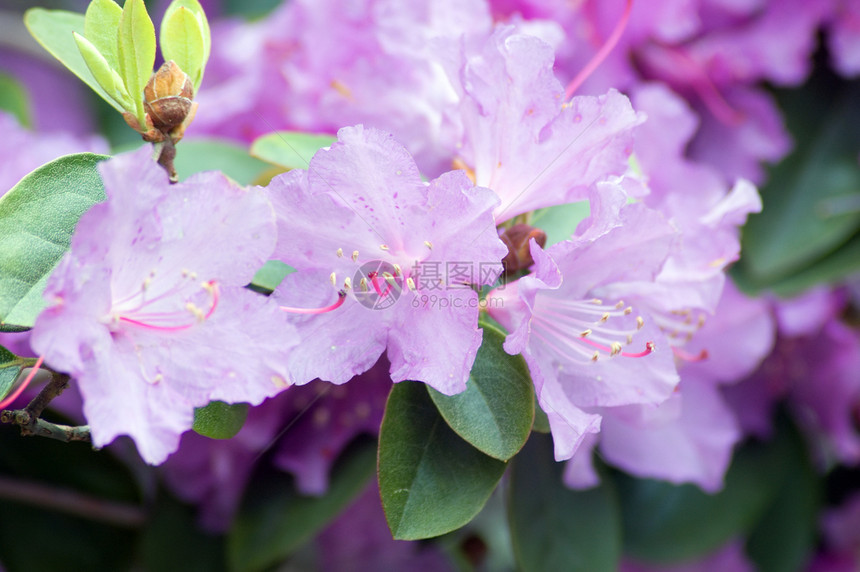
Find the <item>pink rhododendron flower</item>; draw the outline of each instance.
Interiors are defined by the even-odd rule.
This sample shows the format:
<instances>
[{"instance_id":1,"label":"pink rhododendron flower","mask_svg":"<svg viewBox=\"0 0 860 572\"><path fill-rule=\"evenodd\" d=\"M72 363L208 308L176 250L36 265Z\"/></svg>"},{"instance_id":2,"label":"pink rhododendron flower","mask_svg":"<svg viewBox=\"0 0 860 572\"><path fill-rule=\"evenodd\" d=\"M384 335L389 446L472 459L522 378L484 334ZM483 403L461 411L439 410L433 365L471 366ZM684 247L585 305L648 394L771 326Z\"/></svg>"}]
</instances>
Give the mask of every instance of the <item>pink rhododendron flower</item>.
<instances>
[{"instance_id":1,"label":"pink rhododendron flower","mask_svg":"<svg viewBox=\"0 0 860 572\"><path fill-rule=\"evenodd\" d=\"M298 270L281 284L276 294L291 314L303 340L303 351L290 354L288 365L299 384L318 378L340 384L368 370L387 349L393 381L420 380L449 395L463 390L483 334L478 327L478 295L469 285L493 284L502 268L500 262L507 250L498 237L492 213L499 201L490 190L474 186L461 170L447 173L429 183L424 183L410 154L387 133L360 126L340 129L337 143L315 154L308 171L293 171L273 179L268 188L277 211L279 236L276 256Z\"/></svg>"},{"instance_id":2,"label":"pink rhododendron flower","mask_svg":"<svg viewBox=\"0 0 860 572\"><path fill-rule=\"evenodd\" d=\"M38 317L32 336L32 346L52 368L68 373L79 383L94 444L104 446L123 433L132 437L145 461L157 465L177 448L180 434L192 427L193 409L212 400L258 403L290 384L284 364L286 353L298 340L274 303L243 288L269 256L275 243L275 223L271 205L260 190L244 190L217 173L200 174L181 184L170 186L163 170L151 160L148 148L100 164L108 200L95 206L80 219L70 250L51 276L44 295L50 306Z\"/></svg>"},{"instance_id":3,"label":"pink rhododendron flower","mask_svg":"<svg viewBox=\"0 0 860 572\"><path fill-rule=\"evenodd\" d=\"M510 354L522 353L529 365L540 405L547 414L554 438L556 460L568 459L574 454L585 435L599 431L600 416L596 408L666 401L678 382L673 356L658 327L650 318L617 298L604 299L602 289L617 282L653 279L666 259L675 240L675 232L658 214L639 204L594 211L589 227L581 234L542 251L532 240L531 252L535 261L534 272L502 290L495 290L488 295L504 297L503 307L487 310L510 332L504 347ZM599 190L606 197L613 195L623 204L627 196L620 190L604 183Z\"/></svg>"}]
</instances>

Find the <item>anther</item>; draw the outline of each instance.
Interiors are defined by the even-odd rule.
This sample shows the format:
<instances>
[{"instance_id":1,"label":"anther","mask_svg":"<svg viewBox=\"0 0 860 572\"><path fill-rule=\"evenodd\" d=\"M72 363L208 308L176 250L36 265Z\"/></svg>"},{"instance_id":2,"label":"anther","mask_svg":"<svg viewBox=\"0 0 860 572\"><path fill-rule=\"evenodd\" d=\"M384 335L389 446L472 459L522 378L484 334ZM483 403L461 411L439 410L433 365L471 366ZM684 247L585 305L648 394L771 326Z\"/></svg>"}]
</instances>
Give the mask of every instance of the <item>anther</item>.
<instances>
[{"instance_id":1,"label":"anther","mask_svg":"<svg viewBox=\"0 0 860 572\"><path fill-rule=\"evenodd\" d=\"M637 326L637 330L641 329L644 325L645 323L644 318L640 317L642 316L637 316L636 321Z\"/></svg>"},{"instance_id":2,"label":"anther","mask_svg":"<svg viewBox=\"0 0 860 572\"><path fill-rule=\"evenodd\" d=\"M593 362L597 362L599 358L599 352L595 351L591 358L592 363Z\"/></svg>"},{"instance_id":3,"label":"anther","mask_svg":"<svg viewBox=\"0 0 860 572\"><path fill-rule=\"evenodd\" d=\"M586 337L592 333L592 329L587 329L580 333L580 337Z\"/></svg>"},{"instance_id":4,"label":"anther","mask_svg":"<svg viewBox=\"0 0 860 572\"><path fill-rule=\"evenodd\" d=\"M605 323L610 318L610 314L608 313L604 313L599 320L599 323Z\"/></svg>"},{"instance_id":5,"label":"anther","mask_svg":"<svg viewBox=\"0 0 860 572\"><path fill-rule=\"evenodd\" d=\"M381 250L385 251L389 251L389 249L388 245L384 244L382 244L379 246Z\"/></svg>"},{"instance_id":6,"label":"anther","mask_svg":"<svg viewBox=\"0 0 860 572\"><path fill-rule=\"evenodd\" d=\"M620 310L621 309L624 307L624 303L623 300L620 300L615 306L615 308Z\"/></svg>"},{"instance_id":7,"label":"anther","mask_svg":"<svg viewBox=\"0 0 860 572\"><path fill-rule=\"evenodd\" d=\"M597 298L594 298L590 300L589 303L596 305L601 305L603 304L602 300Z\"/></svg>"},{"instance_id":8,"label":"anther","mask_svg":"<svg viewBox=\"0 0 860 572\"><path fill-rule=\"evenodd\" d=\"M360 281L360 287L363 293L364 292L368 292L369 290L367 280L365 277L362 277Z\"/></svg>"},{"instance_id":9,"label":"anther","mask_svg":"<svg viewBox=\"0 0 860 572\"><path fill-rule=\"evenodd\" d=\"M351 279L348 277L346 277L344 281L344 291L349 291L351 288Z\"/></svg>"},{"instance_id":10,"label":"anther","mask_svg":"<svg viewBox=\"0 0 860 572\"><path fill-rule=\"evenodd\" d=\"M424 240L424 244L428 249L432 250L433 248L432 242Z\"/></svg>"},{"instance_id":11,"label":"anther","mask_svg":"<svg viewBox=\"0 0 860 572\"><path fill-rule=\"evenodd\" d=\"M338 258L342 258L343 256L343 250L342 248L338 248L336 253Z\"/></svg>"},{"instance_id":12,"label":"anther","mask_svg":"<svg viewBox=\"0 0 860 572\"><path fill-rule=\"evenodd\" d=\"M618 342L612 342L610 346L611 349L610 356L614 356L620 354L623 348L622 345Z\"/></svg>"},{"instance_id":13,"label":"anther","mask_svg":"<svg viewBox=\"0 0 860 572\"><path fill-rule=\"evenodd\" d=\"M402 270L398 263L397 265L396 262L393 266L394 272L394 276L398 277L402 275Z\"/></svg>"},{"instance_id":14,"label":"anther","mask_svg":"<svg viewBox=\"0 0 860 572\"><path fill-rule=\"evenodd\" d=\"M387 272L383 272L382 275L385 280L391 285L395 285L395 278L391 273Z\"/></svg>"},{"instance_id":15,"label":"anther","mask_svg":"<svg viewBox=\"0 0 860 572\"><path fill-rule=\"evenodd\" d=\"M624 315L629 315L633 312L633 308L629 306L623 310Z\"/></svg>"},{"instance_id":16,"label":"anther","mask_svg":"<svg viewBox=\"0 0 860 572\"><path fill-rule=\"evenodd\" d=\"M409 290L414 292L417 290L414 281L410 276L406 280L407 288L408 286Z\"/></svg>"},{"instance_id":17,"label":"anther","mask_svg":"<svg viewBox=\"0 0 860 572\"><path fill-rule=\"evenodd\" d=\"M353 262L357 262L359 256L359 252L356 250L354 250L352 254L352 258Z\"/></svg>"},{"instance_id":18,"label":"anther","mask_svg":"<svg viewBox=\"0 0 860 572\"><path fill-rule=\"evenodd\" d=\"M330 281L332 285L332 286L336 286L337 281L336 278L336 273L334 272L332 272L330 276Z\"/></svg>"}]
</instances>

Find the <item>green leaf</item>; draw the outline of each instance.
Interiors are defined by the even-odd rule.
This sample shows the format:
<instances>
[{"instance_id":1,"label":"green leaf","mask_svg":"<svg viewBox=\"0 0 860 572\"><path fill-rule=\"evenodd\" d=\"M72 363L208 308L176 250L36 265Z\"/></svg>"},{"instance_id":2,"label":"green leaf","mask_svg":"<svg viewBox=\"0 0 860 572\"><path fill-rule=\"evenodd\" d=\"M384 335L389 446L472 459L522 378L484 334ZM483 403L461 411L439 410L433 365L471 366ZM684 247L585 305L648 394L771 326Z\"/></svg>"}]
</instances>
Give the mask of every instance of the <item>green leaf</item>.
<instances>
[{"instance_id":1,"label":"green leaf","mask_svg":"<svg viewBox=\"0 0 860 572\"><path fill-rule=\"evenodd\" d=\"M465 391L457 395L447 396L429 387L429 394L444 419L457 434L485 454L503 461L510 459L522 448L528 438L533 424L535 407L534 390L526 363L520 355L512 356L506 353L502 347L505 336L500 330L486 324L482 324L484 331L482 344L479 350Z\"/></svg>"},{"instance_id":2,"label":"green leaf","mask_svg":"<svg viewBox=\"0 0 860 572\"><path fill-rule=\"evenodd\" d=\"M174 163L181 181L194 173L206 171L217 170L221 171L242 185L251 184L269 168L267 164L249 155L247 149L238 145L220 140L219 139L184 139L177 148L177 155Z\"/></svg>"},{"instance_id":3,"label":"green leaf","mask_svg":"<svg viewBox=\"0 0 860 572\"><path fill-rule=\"evenodd\" d=\"M173 0L165 12L163 21L168 19L172 13L180 8L185 8L193 14L200 24L204 44L203 67L208 60L211 49L211 34L209 24L205 12L198 0Z\"/></svg>"},{"instance_id":4,"label":"green leaf","mask_svg":"<svg viewBox=\"0 0 860 572\"><path fill-rule=\"evenodd\" d=\"M547 435L534 434L523 450L512 462L509 496L509 521L514 552L521 571L557 570L590 572L613 571L618 569L621 552L621 527L620 508L610 480L604 478L601 486L585 491L573 491L563 484L563 464L555 462L551 437Z\"/></svg>"},{"instance_id":5,"label":"green leaf","mask_svg":"<svg viewBox=\"0 0 860 572\"><path fill-rule=\"evenodd\" d=\"M746 551L760 572L790 572L804 569L815 547L820 504L822 495L821 484L807 453L803 437L784 418L782 428L788 441L786 453L782 456L779 471L770 475L772 479L781 481L781 486L773 502L748 538Z\"/></svg>"},{"instance_id":6,"label":"green leaf","mask_svg":"<svg viewBox=\"0 0 860 572\"><path fill-rule=\"evenodd\" d=\"M102 55L112 69L119 70L119 62L117 32L122 14L122 8L113 0L92 0L88 6L85 14L83 35Z\"/></svg>"},{"instance_id":7,"label":"green leaf","mask_svg":"<svg viewBox=\"0 0 860 572\"><path fill-rule=\"evenodd\" d=\"M79 50L87 66L102 88L124 109L130 112L134 112L134 103L130 97L121 78L95 46L82 36L74 32L74 37Z\"/></svg>"},{"instance_id":8,"label":"green leaf","mask_svg":"<svg viewBox=\"0 0 860 572\"><path fill-rule=\"evenodd\" d=\"M794 286L782 290L798 291L798 284L794 275L831 253L847 242L860 226L860 169L857 164L857 154L860 149L860 132L855 128L860 121L860 108L856 105L860 94L860 81L849 84L828 82L827 78L818 77L802 89L782 93L778 97L797 147L793 153L771 170L769 181L761 190L764 207L761 214L753 215L744 229L742 265L750 283L759 288L775 286L785 280L794 281ZM856 269L856 262L851 269L847 269L839 278ZM843 206L854 203L853 209Z\"/></svg>"},{"instance_id":9,"label":"green leaf","mask_svg":"<svg viewBox=\"0 0 860 572\"><path fill-rule=\"evenodd\" d=\"M165 61L173 60L190 78L196 93L201 81L205 63L204 58L206 48L201 23L191 11L184 7L180 7L167 14L162 22L160 37L161 50Z\"/></svg>"},{"instance_id":10,"label":"green leaf","mask_svg":"<svg viewBox=\"0 0 860 572\"><path fill-rule=\"evenodd\" d=\"M734 537L744 535L755 526L774 498L781 484L780 479L773 477L780 474L781 461L786 453L785 439L779 439L771 443L748 443L737 452L725 480L725 488L717 494L708 494L691 484L677 486L666 482L647 479L637 479L618 473L616 479L624 520L624 534L625 552L638 560L659 564L667 564L693 560L717 549Z\"/></svg>"},{"instance_id":11,"label":"green leaf","mask_svg":"<svg viewBox=\"0 0 860 572\"><path fill-rule=\"evenodd\" d=\"M6 398L12 391L14 383L21 371L22 367L21 362L17 356L4 347L0 346L0 401Z\"/></svg>"},{"instance_id":12,"label":"green leaf","mask_svg":"<svg viewBox=\"0 0 860 572\"><path fill-rule=\"evenodd\" d=\"M141 126L145 125L143 101L143 91L153 72L153 66L155 61L156 43L154 26L148 14L143 0L126 0L119 24L118 50L120 73L123 78L128 91L135 104L137 118Z\"/></svg>"},{"instance_id":13,"label":"green leaf","mask_svg":"<svg viewBox=\"0 0 860 572\"><path fill-rule=\"evenodd\" d=\"M219 401L214 401L203 407L195 408L192 429L199 434L214 439L229 439L236 435L242 428L246 420L249 408L248 404L242 403L230 404Z\"/></svg>"},{"instance_id":14,"label":"green leaf","mask_svg":"<svg viewBox=\"0 0 860 572\"><path fill-rule=\"evenodd\" d=\"M251 287L256 291L267 294L273 292L280 284L286 276L296 271L295 269L278 260L269 260L264 265L255 275L251 283Z\"/></svg>"},{"instance_id":15,"label":"green leaf","mask_svg":"<svg viewBox=\"0 0 860 572\"><path fill-rule=\"evenodd\" d=\"M506 467L505 463L489 457L471 446L450 429L438 412L422 384L417 382L402 382L395 385L389 396L380 432L378 469L380 492L387 521L395 539L410 540L433 537L452 531L469 522L481 509L496 486Z\"/></svg>"},{"instance_id":16,"label":"green leaf","mask_svg":"<svg viewBox=\"0 0 860 572\"><path fill-rule=\"evenodd\" d=\"M244 572L265 570L280 562L321 529L364 489L373 472L375 464L375 444L370 440L361 440L350 446L333 467L328 490L324 496L316 497L302 496L295 491L291 477L279 471L255 477L228 537L228 557L231 571Z\"/></svg>"},{"instance_id":17,"label":"green leaf","mask_svg":"<svg viewBox=\"0 0 860 572\"><path fill-rule=\"evenodd\" d=\"M319 135L290 131L280 131L260 137L253 142L249 153L253 156L286 169L308 169L311 158L318 150L324 147L328 147L336 141L336 137L331 135Z\"/></svg>"},{"instance_id":18,"label":"green leaf","mask_svg":"<svg viewBox=\"0 0 860 572\"><path fill-rule=\"evenodd\" d=\"M72 32L84 34L85 21L83 15L60 10L47 10L40 8L32 8L27 10L24 16L24 22L30 33L43 47L98 94L103 99L118 111L124 111L121 107L99 84L88 67L79 51Z\"/></svg>"},{"instance_id":19,"label":"green leaf","mask_svg":"<svg viewBox=\"0 0 860 572\"><path fill-rule=\"evenodd\" d=\"M103 184L96 165L108 156L83 153L61 157L31 172L0 199L0 327L11 330L32 327L36 317L45 305L42 295L48 277L57 263L69 247L72 235L80 216L96 203L105 199Z\"/></svg>"},{"instance_id":20,"label":"green leaf","mask_svg":"<svg viewBox=\"0 0 860 572\"><path fill-rule=\"evenodd\" d=\"M25 127L32 127L31 113L29 101L27 93L21 84L12 77L6 74L0 73L0 109L8 112L15 116L19 123Z\"/></svg>"},{"instance_id":21,"label":"green leaf","mask_svg":"<svg viewBox=\"0 0 860 572\"><path fill-rule=\"evenodd\" d=\"M529 224L545 231L547 235L547 247L567 239L571 238L580 222L590 215L590 206L587 200L578 202L555 206L539 210L531 217Z\"/></svg>"}]
</instances>

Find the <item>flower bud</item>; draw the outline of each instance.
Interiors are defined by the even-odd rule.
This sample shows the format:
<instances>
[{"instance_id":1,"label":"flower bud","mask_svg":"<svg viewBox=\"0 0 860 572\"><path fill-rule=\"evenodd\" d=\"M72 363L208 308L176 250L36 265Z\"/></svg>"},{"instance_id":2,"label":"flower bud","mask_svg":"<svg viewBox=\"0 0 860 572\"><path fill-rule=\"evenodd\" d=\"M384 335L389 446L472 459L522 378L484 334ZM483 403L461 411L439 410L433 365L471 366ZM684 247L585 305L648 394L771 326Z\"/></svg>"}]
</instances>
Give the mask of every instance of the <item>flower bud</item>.
<instances>
[{"instance_id":1,"label":"flower bud","mask_svg":"<svg viewBox=\"0 0 860 572\"><path fill-rule=\"evenodd\" d=\"M530 252L529 242L532 237L542 249L546 245L547 236L544 231L526 224L517 224L505 230L501 237L502 242L508 247L508 253L502 261L505 270L505 274L509 275L522 270L528 269L534 262Z\"/></svg>"},{"instance_id":2,"label":"flower bud","mask_svg":"<svg viewBox=\"0 0 860 572\"><path fill-rule=\"evenodd\" d=\"M151 119L154 127L165 133L169 133L183 124L192 109L194 93L192 82L185 72L175 63L171 60L163 64L151 77L144 90L144 108Z\"/></svg>"}]
</instances>

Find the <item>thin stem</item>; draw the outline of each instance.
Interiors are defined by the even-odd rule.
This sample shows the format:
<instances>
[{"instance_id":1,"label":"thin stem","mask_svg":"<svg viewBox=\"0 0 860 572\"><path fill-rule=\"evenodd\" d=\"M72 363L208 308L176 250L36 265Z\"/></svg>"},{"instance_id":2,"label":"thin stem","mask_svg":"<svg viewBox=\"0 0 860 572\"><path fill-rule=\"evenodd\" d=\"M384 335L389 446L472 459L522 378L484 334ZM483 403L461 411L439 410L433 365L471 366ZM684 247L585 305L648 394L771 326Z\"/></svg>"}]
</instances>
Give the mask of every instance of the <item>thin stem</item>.
<instances>
[{"instance_id":1,"label":"thin stem","mask_svg":"<svg viewBox=\"0 0 860 572\"><path fill-rule=\"evenodd\" d=\"M142 526L146 520L146 512L141 508L134 505L109 501L74 491L8 477L0 476L0 498L7 500L31 505L58 511L84 518L123 527L134 528Z\"/></svg>"}]
</instances>

